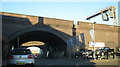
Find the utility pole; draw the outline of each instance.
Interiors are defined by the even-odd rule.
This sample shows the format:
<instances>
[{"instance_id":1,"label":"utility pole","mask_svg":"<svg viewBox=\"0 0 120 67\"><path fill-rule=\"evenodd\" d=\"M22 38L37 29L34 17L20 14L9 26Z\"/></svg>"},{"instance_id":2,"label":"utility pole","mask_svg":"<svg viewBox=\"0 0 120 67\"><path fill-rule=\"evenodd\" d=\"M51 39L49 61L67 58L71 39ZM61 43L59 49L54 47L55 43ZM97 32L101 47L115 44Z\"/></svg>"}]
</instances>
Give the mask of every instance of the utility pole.
<instances>
[{"instance_id":1,"label":"utility pole","mask_svg":"<svg viewBox=\"0 0 120 67\"><path fill-rule=\"evenodd\" d=\"M92 15L87 17L86 20L90 20L90 19L99 15L103 15L102 16L103 21L109 21L109 17L110 18L113 20L113 24L114 26L118 26L118 23L116 17L116 7L115 6L111 6L109 7L104 9ZM94 22L92 26L93 30L91 30L91 32L93 35L92 34L93 46L93 57L95 61L95 34L94 30L95 32L94 28L95 30L94 26L96 22Z\"/></svg>"},{"instance_id":2,"label":"utility pole","mask_svg":"<svg viewBox=\"0 0 120 67\"><path fill-rule=\"evenodd\" d=\"M92 26L93 28L93 40L92 38L93 42L93 59L95 60L96 59L95 50L95 23L97 22L94 22Z\"/></svg>"}]
</instances>

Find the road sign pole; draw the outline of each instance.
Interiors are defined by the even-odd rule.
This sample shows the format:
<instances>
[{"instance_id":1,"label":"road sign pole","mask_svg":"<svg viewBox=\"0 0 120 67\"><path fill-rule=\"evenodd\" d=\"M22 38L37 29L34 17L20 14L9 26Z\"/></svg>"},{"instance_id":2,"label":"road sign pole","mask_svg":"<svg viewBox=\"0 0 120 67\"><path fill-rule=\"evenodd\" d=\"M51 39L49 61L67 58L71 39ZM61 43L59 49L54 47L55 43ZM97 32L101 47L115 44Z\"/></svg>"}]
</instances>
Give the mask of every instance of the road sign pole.
<instances>
[{"instance_id":1,"label":"road sign pole","mask_svg":"<svg viewBox=\"0 0 120 67\"><path fill-rule=\"evenodd\" d=\"M95 27L94 26L96 22L94 22L93 25L93 59L96 60L95 53L95 43L94 45L95 41L95 34L94 30L95 32Z\"/></svg>"}]
</instances>

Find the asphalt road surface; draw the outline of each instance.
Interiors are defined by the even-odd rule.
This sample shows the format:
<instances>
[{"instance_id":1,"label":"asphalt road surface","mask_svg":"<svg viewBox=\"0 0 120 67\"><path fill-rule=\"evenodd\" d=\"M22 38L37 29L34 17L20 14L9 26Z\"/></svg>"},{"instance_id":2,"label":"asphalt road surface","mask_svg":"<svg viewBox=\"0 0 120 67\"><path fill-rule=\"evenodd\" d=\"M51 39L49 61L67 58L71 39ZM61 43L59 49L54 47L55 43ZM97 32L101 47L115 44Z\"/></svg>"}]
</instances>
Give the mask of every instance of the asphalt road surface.
<instances>
[{"instance_id":1,"label":"asphalt road surface","mask_svg":"<svg viewBox=\"0 0 120 67\"><path fill-rule=\"evenodd\" d=\"M108 60L91 60L77 59L39 59L37 58L35 59L36 63L35 61L35 67L119 67L120 62L119 64L120 60L115 59L113 60L114 59ZM6 62L4 59L3 64L3 66L1 67L8 67L6 66Z\"/></svg>"}]
</instances>

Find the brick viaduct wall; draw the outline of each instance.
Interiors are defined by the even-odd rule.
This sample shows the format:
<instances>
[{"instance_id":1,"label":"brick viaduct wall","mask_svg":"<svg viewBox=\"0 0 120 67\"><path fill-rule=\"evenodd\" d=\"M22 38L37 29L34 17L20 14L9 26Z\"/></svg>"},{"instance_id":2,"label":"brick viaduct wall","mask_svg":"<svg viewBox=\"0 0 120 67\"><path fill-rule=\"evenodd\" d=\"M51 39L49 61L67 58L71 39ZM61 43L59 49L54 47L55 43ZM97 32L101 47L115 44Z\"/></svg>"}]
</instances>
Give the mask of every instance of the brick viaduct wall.
<instances>
[{"instance_id":1,"label":"brick viaduct wall","mask_svg":"<svg viewBox=\"0 0 120 67\"><path fill-rule=\"evenodd\" d=\"M48 25L54 28L55 29L59 30L65 33L70 35L71 37L72 35L72 31L73 23L75 22L67 20L63 20L52 18L48 18L44 17L44 24Z\"/></svg>"},{"instance_id":2,"label":"brick viaduct wall","mask_svg":"<svg viewBox=\"0 0 120 67\"><path fill-rule=\"evenodd\" d=\"M34 27L32 26L37 25L41 26L41 24L44 24L49 26L55 29L65 33L71 36L72 36L72 29L73 21L63 20L51 18L44 17L34 16L20 14L8 13L4 12L0 12L1 15L3 15L3 22L2 20L3 24L3 32L8 32L5 34L9 35L19 30L20 30L30 27ZM9 17L4 17L4 16L8 16Z\"/></svg>"},{"instance_id":3,"label":"brick viaduct wall","mask_svg":"<svg viewBox=\"0 0 120 67\"><path fill-rule=\"evenodd\" d=\"M18 35L17 36L19 36L19 34L21 34L21 31L24 31L22 32L23 33L23 32L26 33L25 30L27 30L28 28L32 28L33 31L36 30L36 28L38 28L39 27L40 30L41 28L47 29L48 30L48 32L51 32L56 35L56 33L60 33L58 34L59 37L61 36L62 39L63 39L63 37L65 37L65 41L68 36L68 40L72 36L72 25L73 25L73 21L66 21L66 20L54 19L54 18L39 17L39 16L30 16L31 15L15 14L15 13L6 13L6 12L0 12L0 16L2 16L2 33L6 38L8 38L8 41L10 43L10 41L9 40L13 39L11 38L11 36L15 36L13 38L16 36L16 31ZM11 45L11 44L3 44L3 49L4 49L3 51L5 50L6 51L6 49L4 47L5 45L7 45L9 51L9 45ZM52 29L57 29L52 32L51 27ZM50 28L49 30L47 28ZM3 40L4 40L4 37L3 37ZM47 28L45 28L46 26ZM58 30L57 32L56 30ZM29 32L29 31L26 31ZM30 29L29 29L30 30ZM37 30L38 30L38 29ZM43 30L43 29L42 29ZM59 35L60 34L60 35ZM61 35L62 35L62 36Z\"/></svg>"},{"instance_id":4,"label":"brick viaduct wall","mask_svg":"<svg viewBox=\"0 0 120 67\"><path fill-rule=\"evenodd\" d=\"M10 18L8 18L3 20L3 24L6 24L3 27L3 34L5 31L7 35L12 34L12 33L25 28L35 26L33 25L38 25L43 24L48 25L53 28L63 32L71 36L72 36L72 31L73 33L72 29L73 25L73 21L65 20L58 19L52 18L43 17L35 16L26 15L20 14L8 13L0 12L1 15L9 16L13 16ZM95 25L95 41L98 42L104 42L107 44L105 45L112 48L116 48L118 45L120 41L118 43L118 39L120 36L118 36L118 32L120 32L118 29L118 27L114 27L110 25L96 24ZM88 42L91 42L92 41L90 36L89 32L92 28L92 24L90 23L84 22L80 22L79 20L78 25L76 31L76 33L77 37L80 33L84 33L85 35L85 40L86 48L88 48L89 47ZM18 17L14 19L14 21L12 17Z\"/></svg>"},{"instance_id":5,"label":"brick viaduct wall","mask_svg":"<svg viewBox=\"0 0 120 67\"><path fill-rule=\"evenodd\" d=\"M117 48L120 42L118 38L120 37L119 35L118 37L118 32L120 32L120 31L117 26L108 25L100 24L95 24L95 42L104 42L106 45L106 47L110 47L111 48L116 49L116 46ZM92 23L82 22L79 21L78 24L77 29L76 33L77 31L77 37L80 33L84 33L85 35L85 40L86 48L89 48L88 42L92 42L92 40L89 32L92 28Z\"/></svg>"}]
</instances>

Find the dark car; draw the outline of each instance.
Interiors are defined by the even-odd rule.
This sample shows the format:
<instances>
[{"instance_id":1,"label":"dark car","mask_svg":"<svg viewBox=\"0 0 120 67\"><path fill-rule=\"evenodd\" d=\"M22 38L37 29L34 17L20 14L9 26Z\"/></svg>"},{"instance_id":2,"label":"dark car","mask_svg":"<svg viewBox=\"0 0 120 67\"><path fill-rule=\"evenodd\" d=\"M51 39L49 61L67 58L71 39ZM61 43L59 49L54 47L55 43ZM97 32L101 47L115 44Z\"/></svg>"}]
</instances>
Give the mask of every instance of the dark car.
<instances>
[{"instance_id":1,"label":"dark car","mask_svg":"<svg viewBox=\"0 0 120 67\"><path fill-rule=\"evenodd\" d=\"M109 47L102 47L104 48L100 48L96 49L96 54L97 58L103 59L101 58L107 59L111 57L112 56L114 60L115 55L114 57L114 49L110 49Z\"/></svg>"},{"instance_id":2,"label":"dark car","mask_svg":"<svg viewBox=\"0 0 120 67\"><path fill-rule=\"evenodd\" d=\"M91 50L82 50L81 49L80 54L83 58L93 58L93 51Z\"/></svg>"}]
</instances>

